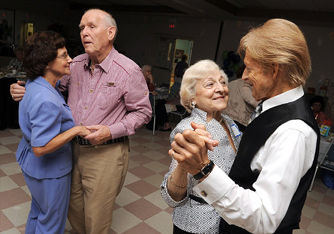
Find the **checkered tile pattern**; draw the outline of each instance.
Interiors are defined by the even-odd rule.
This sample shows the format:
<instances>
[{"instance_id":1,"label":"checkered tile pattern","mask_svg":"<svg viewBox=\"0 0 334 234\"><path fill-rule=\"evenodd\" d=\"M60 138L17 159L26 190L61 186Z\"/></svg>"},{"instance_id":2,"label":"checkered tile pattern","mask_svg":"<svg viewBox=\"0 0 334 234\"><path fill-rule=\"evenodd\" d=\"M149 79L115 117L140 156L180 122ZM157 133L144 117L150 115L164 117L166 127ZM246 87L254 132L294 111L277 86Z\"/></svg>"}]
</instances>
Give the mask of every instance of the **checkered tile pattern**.
<instances>
[{"instance_id":1,"label":"checkered tile pattern","mask_svg":"<svg viewBox=\"0 0 334 234\"><path fill-rule=\"evenodd\" d=\"M130 137L131 144L130 163L128 172L124 187L117 199L113 215L113 223L110 230L111 234L135 234L139 233L146 234L153 234L157 233L172 234L172 228L171 215L172 209L167 206L161 198L159 186L165 173L167 172L170 161L170 157L167 153L169 146L169 132L158 132L153 136L152 131L142 128L137 131L136 135ZM15 152L21 137L21 133L19 129L7 129L0 132L0 234L9 234L24 233L26 220L30 207L30 202L31 198L30 194L15 158ZM304 208L300 230L293 233L318 234L327 234L334 233L334 190L329 189L323 184L318 176L312 191L308 193L306 204ZM67 234L71 233L71 228L69 223L67 223L65 233Z\"/></svg>"}]
</instances>

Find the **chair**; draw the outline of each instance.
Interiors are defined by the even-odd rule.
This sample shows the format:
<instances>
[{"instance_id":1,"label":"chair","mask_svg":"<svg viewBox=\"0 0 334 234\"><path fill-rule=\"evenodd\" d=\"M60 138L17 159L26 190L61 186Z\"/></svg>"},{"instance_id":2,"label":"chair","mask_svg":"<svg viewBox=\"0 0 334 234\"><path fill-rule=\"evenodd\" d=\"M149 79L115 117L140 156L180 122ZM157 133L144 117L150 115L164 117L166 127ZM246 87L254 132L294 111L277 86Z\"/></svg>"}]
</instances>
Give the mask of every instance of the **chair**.
<instances>
[{"instance_id":1,"label":"chair","mask_svg":"<svg viewBox=\"0 0 334 234\"><path fill-rule=\"evenodd\" d=\"M312 180L309 190L310 191L312 190L314 182L318 169L321 168L332 171L334 171L334 148L333 146L334 138L331 138L330 141L328 141L324 138L322 138L320 142L319 151L318 161L316 167Z\"/></svg>"},{"instance_id":2,"label":"chair","mask_svg":"<svg viewBox=\"0 0 334 234\"><path fill-rule=\"evenodd\" d=\"M181 121L184 118L189 115L185 108L184 107L180 105L176 105L176 110L174 111L169 112L169 115L176 116L178 118L180 119L177 122L177 123ZM173 122L172 120L171 122Z\"/></svg>"}]
</instances>

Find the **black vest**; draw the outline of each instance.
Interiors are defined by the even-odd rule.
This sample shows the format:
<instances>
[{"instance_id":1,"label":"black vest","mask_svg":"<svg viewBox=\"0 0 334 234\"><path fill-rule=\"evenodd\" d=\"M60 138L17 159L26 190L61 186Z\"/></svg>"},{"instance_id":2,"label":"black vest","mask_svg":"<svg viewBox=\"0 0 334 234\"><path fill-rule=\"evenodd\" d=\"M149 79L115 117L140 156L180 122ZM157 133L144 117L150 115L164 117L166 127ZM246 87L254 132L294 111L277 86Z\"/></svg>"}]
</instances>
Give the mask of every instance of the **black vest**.
<instances>
[{"instance_id":1,"label":"black vest","mask_svg":"<svg viewBox=\"0 0 334 234\"><path fill-rule=\"evenodd\" d=\"M265 143L271 134L281 125L290 120L297 119L302 120L315 130L318 136L317 143L316 152L312 166L301 179L301 180L295 193L292 198L286 214L275 233L292 233L292 230L299 228L301 213L312 178L315 171L319 149L320 136L318 126L304 96L293 102L274 107L264 112L248 125L240 143L237 155L230 171L229 176L232 180L240 186L246 189L250 189L254 191L253 184L258 179L259 171L251 171L250 165L253 158L258 151ZM229 233L233 234L250 233L245 230L234 225L229 225L226 221L221 218L220 229L220 233Z\"/></svg>"}]
</instances>

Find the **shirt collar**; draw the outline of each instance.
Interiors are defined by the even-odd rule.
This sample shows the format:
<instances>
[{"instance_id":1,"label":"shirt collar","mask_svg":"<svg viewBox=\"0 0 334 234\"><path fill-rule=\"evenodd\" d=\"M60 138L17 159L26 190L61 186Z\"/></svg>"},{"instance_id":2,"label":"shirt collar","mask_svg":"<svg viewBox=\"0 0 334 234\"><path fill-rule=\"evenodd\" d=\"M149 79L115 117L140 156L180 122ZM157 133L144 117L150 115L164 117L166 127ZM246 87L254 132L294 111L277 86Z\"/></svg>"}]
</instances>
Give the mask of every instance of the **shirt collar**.
<instances>
[{"instance_id":1,"label":"shirt collar","mask_svg":"<svg viewBox=\"0 0 334 234\"><path fill-rule=\"evenodd\" d=\"M300 86L293 89L287 91L264 101L262 107L262 112L266 111L267 110L276 106L291 102L292 102L300 98L304 95L303 87L301 86Z\"/></svg>"},{"instance_id":2,"label":"shirt collar","mask_svg":"<svg viewBox=\"0 0 334 234\"><path fill-rule=\"evenodd\" d=\"M28 80L27 82L27 86L31 83L33 82L38 83L38 84L47 88L53 92L57 93L59 92L59 88L60 80L57 81L55 88L45 79L41 76L38 77L33 80L34 81Z\"/></svg>"},{"instance_id":3,"label":"shirt collar","mask_svg":"<svg viewBox=\"0 0 334 234\"><path fill-rule=\"evenodd\" d=\"M197 115L205 122L206 122L207 118L207 112L204 111L200 109L196 108L195 107L192 111L193 113Z\"/></svg>"},{"instance_id":4,"label":"shirt collar","mask_svg":"<svg viewBox=\"0 0 334 234\"><path fill-rule=\"evenodd\" d=\"M108 73L112 64L112 61L118 52L117 51L114 47L113 47L110 52L104 60L99 64L97 64L104 72ZM85 69L90 69L91 60L87 53L87 59L84 64Z\"/></svg>"},{"instance_id":5,"label":"shirt collar","mask_svg":"<svg viewBox=\"0 0 334 234\"><path fill-rule=\"evenodd\" d=\"M204 111L200 109L196 108L195 107L192 111L192 116L193 114L199 116L205 124L209 124L209 123L214 122L215 124L220 122L214 118L212 118L208 123L207 121L207 112Z\"/></svg>"}]
</instances>

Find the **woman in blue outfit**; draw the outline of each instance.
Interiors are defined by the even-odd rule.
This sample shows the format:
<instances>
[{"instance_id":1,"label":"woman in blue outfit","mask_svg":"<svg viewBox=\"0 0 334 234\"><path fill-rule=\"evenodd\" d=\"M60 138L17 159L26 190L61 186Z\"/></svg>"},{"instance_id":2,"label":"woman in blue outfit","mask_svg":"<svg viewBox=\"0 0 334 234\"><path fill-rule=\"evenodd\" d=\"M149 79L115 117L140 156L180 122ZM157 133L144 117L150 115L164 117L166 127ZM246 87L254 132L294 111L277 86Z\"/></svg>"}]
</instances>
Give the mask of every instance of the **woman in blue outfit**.
<instances>
[{"instance_id":1,"label":"woman in blue outfit","mask_svg":"<svg viewBox=\"0 0 334 234\"><path fill-rule=\"evenodd\" d=\"M213 162L227 173L229 172L234 161L241 138L241 134L233 120L221 112L227 107L229 91L227 85L227 77L225 73L221 71L216 63L210 60L202 60L189 67L185 72L183 77L180 91L181 103L191 114L188 118L183 119L172 132L170 136L170 141L173 142L176 134L181 133L186 129L192 129L191 122L201 123L205 125L207 131L211 134L213 139L219 140L219 145L212 151L208 152L209 157ZM169 206L175 208L172 215L174 227L173 234L196 233L219 233L219 227L220 217L213 207L209 205L193 191L193 186L198 183L196 178L189 174L173 159L171 163L169 171L164 177L161 187L162 196Z\"/></svg>"},{"instance_id":2,"label":"woman in blue outfit","mask_svg":"<svg viewBox=\"0 0 334 234\"><path fill-rule=\"evenodd\" d=\"M23 137L18 147L16 154L16 158L19 164L32 197L31 208L28 218L25 233L31 234L44 233L64 233L70 193L72 161L71 141L76 135L85 136L91 132L82 126L73 127L75 126L71 112L58 89L58 82L63 75L70 74L70 64L72 60L67 53L65 46L65 39L57 33L53 32L39 32L34 34L27 40L24 51L24 66L29 78L27 82L25 95L19 105L19 122Z\"/></svg>"}]
</instances>

